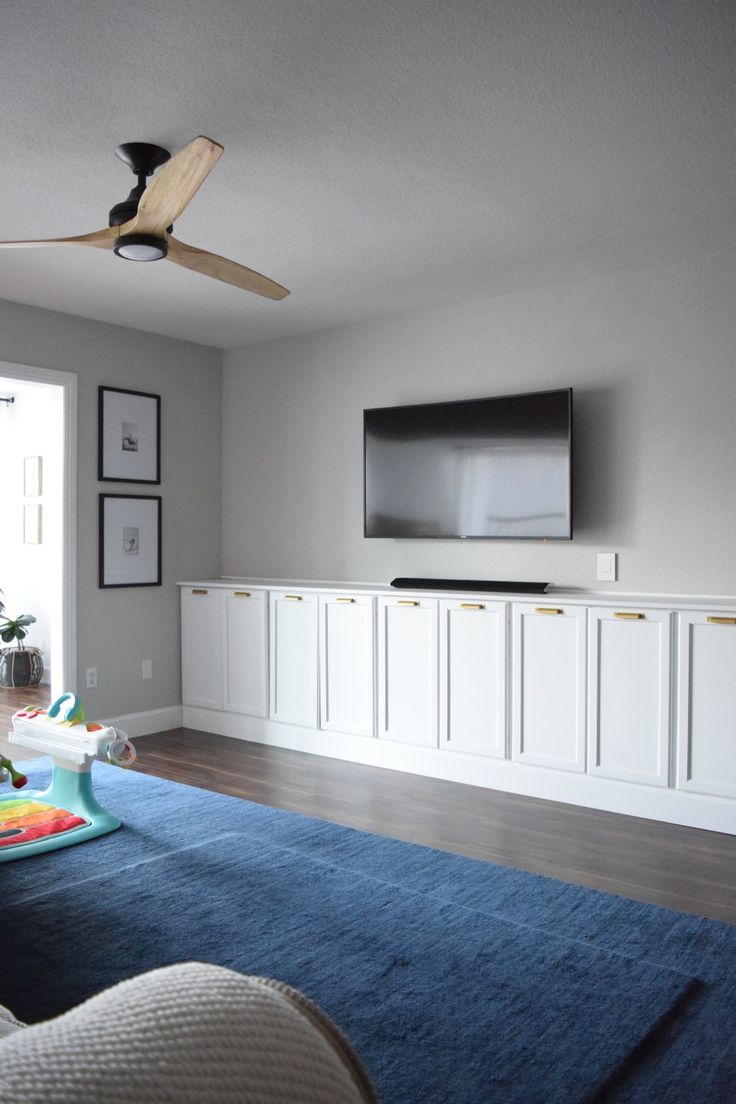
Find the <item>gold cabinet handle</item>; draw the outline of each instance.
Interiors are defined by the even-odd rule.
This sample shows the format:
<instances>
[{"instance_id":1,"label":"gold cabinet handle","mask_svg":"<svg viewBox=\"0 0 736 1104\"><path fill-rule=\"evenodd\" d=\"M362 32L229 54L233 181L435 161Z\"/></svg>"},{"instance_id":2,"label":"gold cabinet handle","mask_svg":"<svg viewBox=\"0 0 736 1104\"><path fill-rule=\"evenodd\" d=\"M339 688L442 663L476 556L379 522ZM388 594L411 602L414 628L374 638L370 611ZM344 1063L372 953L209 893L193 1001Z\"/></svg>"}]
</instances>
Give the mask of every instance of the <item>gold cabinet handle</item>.
<instances>
[{"instance_id":1,"label":"gold cabinet handle","mask_svg":"<svg viewBox=\"0 0 736 1104\"><path fill-rule=\"evenodd\" d=\"M470 610L482 610L486 609L485 604L479 603L461 603L460 608Z\"/></svg>"},{"instance_id":2,"label":"gold cabinet handle","mask_svg":"<svg viewBox=\"0 0 736 1104\"><path fill-rule=\"evenodd\" d=\"M420 602L415 600L398 600L397 605L401 606L416 607L420 606Z\"/></svg>"},{"instance_id":3,"label":"gold cabinet handle","mask_svg":"<svg viewBox=\"0 0 736 1104\"><path fill-rule=\"evenodd\" d=\"M233 596L237 598L251 598L251 592L241 591L235 591Z\"/></svg>"},{"instance_id":4,"label":"gold cabinet handle","mask_svg":"<svg viewBox=\"0 0 736 1104\"><path fill-rule=\"evenodd\" d=\"M192 589L191 593L193 594L191 595L207 595L209 590L205 589Z\"/></svg>"},{"instance_id":5,"label":"gold cabinet handle","mask_svg":"<svg viewBox=\"0 0 736 1104\"><path fill-rule=\"evenodd\" d=\"M357 600L353 597L337 597L335 602L343 603L347 603L354 604Z\"/></svg>"},{"instance_id":6,"label":"gold cabinet handle","mask_svg":"<svg viewBox=\"0 0 736 1104\"><path fill-rule=\"evenodd\" d=\"M557 615L561 615L564 611L560 608L555 608L539 607L535 609L535 614Z\"/></svg>"},{"instance_id":7,"label":"gold cabinet handle","mask_svg":"<svg viewBox=\"0 0 736 1104\"><path fill-rule=\"evenodd\" d=\"M287 594L283 596L285 600L300 601L304 600L302 595L297 595Z\"/></svg>"},{"instance_id":8,"label":"gold cabinet handle","mask_svg":"<svg viewBox=\"0 0 736 1104\"><path fill-rule=\"evenodd\" d=\"M707 623L721 625L736 625L736 617L732 617L709 615L707 618Z\"/></svg>"},{"instance_id":9,"label":"gold cabinet handle","mask_svg":"<svg viewBox=\"0 0 736 1104\"><path fill-rule=\"evenodd\" d=\"M623 611L617 611L613 613L613 618L627 620L641 620L645 619L645 614L641 612Z\"/></svg>"}]
</instances>

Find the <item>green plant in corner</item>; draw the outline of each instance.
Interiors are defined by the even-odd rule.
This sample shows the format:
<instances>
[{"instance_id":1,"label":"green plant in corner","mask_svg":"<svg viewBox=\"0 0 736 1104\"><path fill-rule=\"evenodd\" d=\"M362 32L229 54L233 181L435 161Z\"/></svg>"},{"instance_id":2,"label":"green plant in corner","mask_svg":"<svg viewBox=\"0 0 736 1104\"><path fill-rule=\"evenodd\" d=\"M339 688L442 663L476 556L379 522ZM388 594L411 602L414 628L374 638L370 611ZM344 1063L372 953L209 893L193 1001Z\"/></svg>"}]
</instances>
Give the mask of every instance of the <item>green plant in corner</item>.
<instances>
[{"instance_id":1,"label":"green plant in corner","mask_svg":"<svg viewBox=\"0 0 736 1104\"><path fill-rule=\"evenodd\" d=\"M0 638L5 643L10 643L14 640L17 640L17 646L18 650L25 650L23 642L27 635L27 627L31 624L36 622L36 618L32 615L28 614L20 614L17 618L13 619L3 615L0 619Z\"/></svg>"},{"instance_id":2,"label":"green plant in corner","mask_svg":"<svg viewBox=\"0 0 736 1104\"><path fill-rule=\"evenodd\" d=\"M14 618L7 617L4 605L0 600L0 640L7 645L16 642L14 646L0 649L0 687L32 686L39 683L43 673L42 651L33 647L26 647L23 642L28 634L28 627L37 621L34 615L23 613Z\"/></svg>"}]
</instances>

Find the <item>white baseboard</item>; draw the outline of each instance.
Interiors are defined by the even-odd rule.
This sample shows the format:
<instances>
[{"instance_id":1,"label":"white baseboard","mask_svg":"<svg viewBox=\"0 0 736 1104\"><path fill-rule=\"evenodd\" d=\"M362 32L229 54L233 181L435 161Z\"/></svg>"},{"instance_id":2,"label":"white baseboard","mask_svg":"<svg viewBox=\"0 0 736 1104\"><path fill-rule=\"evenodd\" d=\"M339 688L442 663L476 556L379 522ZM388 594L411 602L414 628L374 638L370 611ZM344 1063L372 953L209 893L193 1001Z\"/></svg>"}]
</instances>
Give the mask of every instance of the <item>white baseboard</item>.
<instances>
[{"instance_id":1,"label":"white baseboard","mask_svg":"<svg viewBox=\"0 0 736 1104\"><path fill-rule=\"evenodd\" d=\"M633 783L610 780L595 776L533 766L513 761L453 752L446 749L411 746L387 740L336 733L281 723L255 717L184 706L179 724L185 727L268 745L496 790L660 821L736 835L736 803L731 799Z\"/></svg>"},{"instance_id":2,"label":"white baseboard","mask_svg":"<svg viewBox=\"0 0 736 1104\"><path fill-rule=\"evenodd\" d=\"M182 706L171 706L153 710L125 715L112 718L106 718L103 722L123 731L132 739L154 733L180 727L182 723Z\"/></svg>"}]
</instances>

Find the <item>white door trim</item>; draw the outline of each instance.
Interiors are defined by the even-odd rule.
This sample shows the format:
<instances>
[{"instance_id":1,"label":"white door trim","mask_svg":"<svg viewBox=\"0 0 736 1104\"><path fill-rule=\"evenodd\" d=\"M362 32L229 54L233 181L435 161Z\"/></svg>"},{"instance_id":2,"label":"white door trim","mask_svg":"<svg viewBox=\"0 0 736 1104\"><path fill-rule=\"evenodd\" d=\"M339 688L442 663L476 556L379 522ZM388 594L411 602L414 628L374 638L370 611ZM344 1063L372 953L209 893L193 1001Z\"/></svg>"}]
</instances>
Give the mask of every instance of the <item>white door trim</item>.
<instances>
[{"instance_id":1,"label":"white door trim","mask_svg":"<svg viewBox=\"0 0 736 1104\"><path fill-rule=\"evenodd\" d=\"M0 376L33 382L50 384L62 387L63 403L63 472L61 598L61 639L62 643L61 686L52 684L52 696L63 691L77 692L77 583L76 576L77 554L77 432L78 378L74 373L0 361Z\"/></svg>"}]
</instances>

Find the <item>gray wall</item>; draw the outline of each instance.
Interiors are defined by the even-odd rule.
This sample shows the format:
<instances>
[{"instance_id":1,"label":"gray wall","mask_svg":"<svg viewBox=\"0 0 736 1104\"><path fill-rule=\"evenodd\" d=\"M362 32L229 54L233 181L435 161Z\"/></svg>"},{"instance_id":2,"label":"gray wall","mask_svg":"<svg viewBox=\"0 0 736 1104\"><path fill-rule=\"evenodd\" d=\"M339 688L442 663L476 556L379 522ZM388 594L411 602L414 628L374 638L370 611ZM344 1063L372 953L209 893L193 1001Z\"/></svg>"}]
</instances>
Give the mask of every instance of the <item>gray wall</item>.
<instances>
[{"instance_id":1,"label":"gray wall","mask_svg":"<svg viewBox=\"0 0 736 1104\"><path fill-rule=\"evenodd\" d=\"M77 373L79 389L78 502L78 687L89 716L106 717L181 704L177 579L217 575L220 567L221 407L221 351L214 349L0 300L0 360ZM162 396L162 486L97 483L97 389L100 384L156 393ZM98 492L125 493L160 494L163 499L163 587L98 590ZM83 670L90 666L98 667L98 690L84 690ZM153 658L153 680L141 680L141 659Z\"/></svg>"},{"instance_id":2,"label":"gray wall","mask_svg":"<svg viewBox=\"0 0 736 1104\"><path fill-rule=\"evenodd\" d=\"M549 580L563 586L595 587L596 550L619 552L619 583L604 585L623 592L736 593L736 510L734 500L736 401L736 260L727 255L655 270L623 272L582 282L418 312L225 353L223 385L224 454L223 565L224 573L382 581L401 574ZM571 385L575 391L575 535L572 543L365 540L362 535L362 408L371 406L472 397Z\"/></svg>"}]
</instances>

